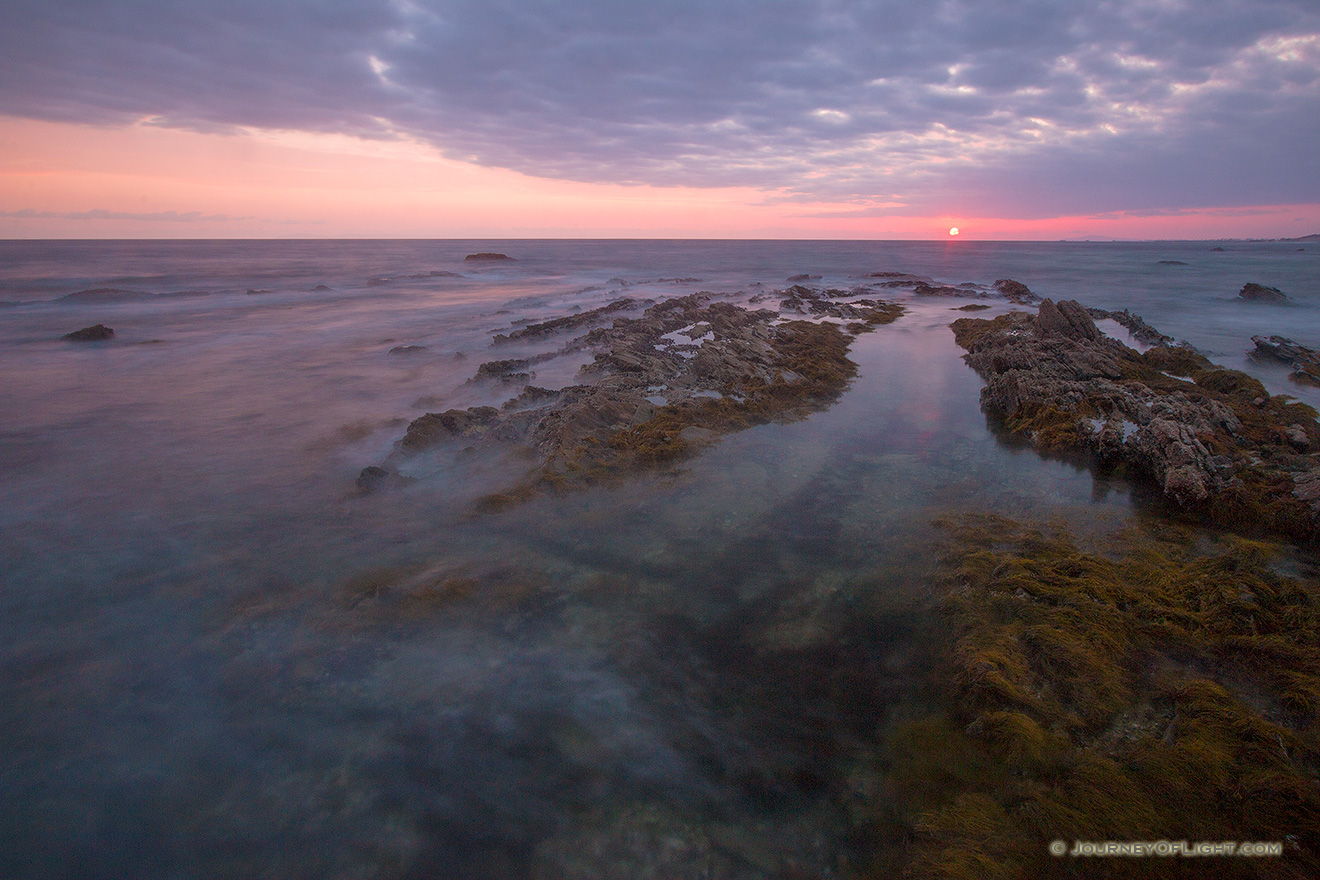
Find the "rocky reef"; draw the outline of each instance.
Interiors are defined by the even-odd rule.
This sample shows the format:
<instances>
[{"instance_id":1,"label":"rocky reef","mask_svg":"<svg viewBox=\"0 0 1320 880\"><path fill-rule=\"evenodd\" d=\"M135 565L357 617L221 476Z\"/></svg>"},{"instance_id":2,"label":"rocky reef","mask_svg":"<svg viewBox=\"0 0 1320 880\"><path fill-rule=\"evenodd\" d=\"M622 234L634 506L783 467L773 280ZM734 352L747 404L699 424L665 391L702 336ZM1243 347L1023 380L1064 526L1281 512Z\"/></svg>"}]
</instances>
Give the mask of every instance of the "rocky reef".
<instances>
[{"instance_id":1,"label":"rocky reef","mask_svg":"<svg viewBox=\"0 0 1320 880\"><path fill-rule=\"evenodd\" d=\"M1189 347L1161 344L1141 354L1100 332L1087 310L1073 300L1056 303L1046 299L1036 315L1016 311L990 319L960 318L951 325L967 361L987 382L981 394L982 409L1000 430L1044 453L1081 460L1152 482L1174 511L1244 531L1262 530L1298 541L1314 541L1320 521L1320 431L1315 410L1282 395L1272 397L1258 380L1238 371L1220 368Z\"/></svg>"},{"instance_id":2,"label":"rocky reef","mask_svg":"<svg viewBox=\"0 0 1320 880\"><path fill-rule=\"evenodd\" d=\"M776 310L743 308L704 292L655 303L636 318L616 318L609 327L597 327L565 344L559 353L589 351L594 359L581 370L582 383L555 390L528 386L501 407L481 406L425 414L412 422L397 448L381 467L368 468L358 486L368 489L383 485L404 456L451 440L470 446L520 450L534 462L522 480L509 492L486 499L487 508L518 501L544 490L595 481L638 468L674 461L729 432L769 421L798 419L831 403L845 388L857 369L847 355L853 336L897 319L905 309L895 304L874 300L796 287L783 292L786 311L849 322L782 319ZM484 363L474 378L526 384L532 377L524 368L553 354ZM632 301L622 300L591 312L524 328L532 338L635 306Z\"/></svg>"}]
</instances>

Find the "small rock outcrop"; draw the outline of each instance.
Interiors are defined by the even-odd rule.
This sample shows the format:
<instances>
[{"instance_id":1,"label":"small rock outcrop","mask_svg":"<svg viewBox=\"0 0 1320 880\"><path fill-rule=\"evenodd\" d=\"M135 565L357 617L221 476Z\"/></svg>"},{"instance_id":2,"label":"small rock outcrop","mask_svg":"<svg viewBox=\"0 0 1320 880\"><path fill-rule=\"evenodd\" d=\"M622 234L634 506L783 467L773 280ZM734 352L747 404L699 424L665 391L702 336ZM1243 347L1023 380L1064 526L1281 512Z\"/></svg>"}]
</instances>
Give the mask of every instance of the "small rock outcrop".
<instances>
[{"instance_id":1,"label":"small rock outcrop","mask_svg":"<svg viewBox=\"0 0 1320 880\"><path fill-rule=\"evenodd\" d=\"M71 341L84 342L104 341L114 338L114 331L110 328L98 323L63 335L62 339Z\"/></svg>"},{"instance_id":2,"label":"small rock outcrop","mask_svg":"<svg viewBox=\"0 0 1320 880\"><path fill-rule=\"evenodd\" d=\"M1238 295L1240 299L1256 302L1280 303L1288 301L1287 296L1279 289L1255 283L1248 283L1243 286Z\"/></svg>"},{"instance_id":3,"label":"small rock outcrop","mask_svg":"<svg viewBox=\"0 0 1320 880\"><path fill-rule=\"evenodd\" d=\"M498 261L516 261L515 259L503 253L489 252L482 252L480 253L469 254L464 257L465 261L483 261L487 262Z\"/></svg>"},{"instance_id":4,"label":"small rock outcrop","mask_svg":"<svg viewBox=\"0 0 1320 880\"><path fill-rule=\"evenodd\" d=\"M964 359L986 380L981 406L999 429L1036 447L1040 452L1085 459L1104 467L1151 479L1171 505L1215 522L1249 530L1267 530L1297 540L1314 540L1320 533L1320 491L1311 492L1320 477L1320 466L1309 454L1320 449L1320 429L1314 409L1281 396L1272 397L1258 380L1241 372L1219 368L1187 346L1159 345L1142 354L1099 332L1086 308L1072 301L1056 303L1046 299L1036 315L1014 312L991 319L961 318L951 324L957 342L969 352Z\"/></svg>"},{"instance_id":5,"label":"small rock outcrop","mask_svg":"<svg viewBox=\"0 0 1320 880\"><path fill-rule=\"evenodd\" d=\"M1029 289L1027 285L1012 279L997 279L993 285L994 289L1001 293L1004 297L1017 304L1024 305L1039 302L1040 298Z\"/></svg>"},{"instance_id":6,"label":"small rock outcrop","mask_svg":"<svg viewBox=\"0 0 1320 880\"><path fill-rule=\"evenodd\" d=\"M1288 364L1293 368L1288 378L1300 384L1320 387L1320 352L1305 347L1284 337L1273 335L1268 337L1262 336L1252 336L1255 348L1247 353L1252 359L1261 362L1280 362Z\"/></svg>"}]
</instances>

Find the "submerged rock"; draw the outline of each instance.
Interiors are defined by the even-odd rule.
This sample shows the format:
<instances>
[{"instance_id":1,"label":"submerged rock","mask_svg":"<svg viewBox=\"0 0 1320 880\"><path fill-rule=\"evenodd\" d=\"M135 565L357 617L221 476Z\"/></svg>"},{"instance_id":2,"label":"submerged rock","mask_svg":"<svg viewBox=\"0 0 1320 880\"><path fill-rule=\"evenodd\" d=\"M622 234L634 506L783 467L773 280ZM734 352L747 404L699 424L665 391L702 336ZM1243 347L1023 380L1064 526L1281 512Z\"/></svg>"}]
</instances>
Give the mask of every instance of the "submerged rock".
<instances>
[{"instance_id":1,"label":"submerged rock","mask_svg":"<svg viewBox=\"0 0 1320 880\"><path fill-rule=\"evenodd\" d=\"M89 341L102 341L112 339L115 335L112 329L98 323L66 334L60 338L67 340L84 342Z\"/></svg>"},{"instance_id":2,"label":"submerged rock","mask_svg":"<svg viewBox=\"0 0 1320 880\"><path fill-rule=\"evenodd\" d=\"M1258 380L1237 371L1220 368L1189 347L1161 345L1141 354L1100 332L1084 307L1074 301L1055 303L1044 300L1037 315L1015 312L992 319L960 318L951 325L968 362L987 382L981 394L982 407L1000 429L1046 453L1087 459L1102 466L1149 478L1173 506L1220 523L1248 529L1265 529L1297 539L1315 538L1320 506L1305 504L1292 490L1320 466L1305 453L1320 448L1320 430L1314 409L1282 397L1271 397Z\"/></svg>"},{"instance_id":3,"label":"submerged rock","mask_svg":"<svg viewBox=\"0 0 1320 880\"><path fill-rule=\"evenodd\" d=\"M422 345L402 345L393 347L389 350L389 354L400 355L418 354L428 350L428 346Z\"/></svg>"},{"instance_id":4,"label":"submerged rock","mask_svg":"<svg viewBox=\"0 0 1320 880\"><path fill-rule=\"evenodd\" d=\"M1248 283L1243 286L1238 295L1242 299L1251 301L1279 303L1287 301L1287 296L1277 288L1265 286L1255 283Z\"/></svg>"}]
</instances>

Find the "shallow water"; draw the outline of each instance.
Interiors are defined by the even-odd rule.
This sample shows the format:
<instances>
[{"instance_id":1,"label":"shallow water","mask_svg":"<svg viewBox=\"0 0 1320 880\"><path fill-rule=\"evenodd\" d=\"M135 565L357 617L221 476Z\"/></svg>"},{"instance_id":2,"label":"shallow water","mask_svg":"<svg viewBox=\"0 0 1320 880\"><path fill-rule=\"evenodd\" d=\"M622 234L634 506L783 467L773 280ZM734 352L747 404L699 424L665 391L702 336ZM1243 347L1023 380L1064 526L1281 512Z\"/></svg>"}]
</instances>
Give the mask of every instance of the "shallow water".
<instances>
[{"instance_id":1,"label":"shallow water","mask_svg":"<svg viewBox=\"0 0 1320 880\"><path fill-rule=\"evenodd\" d=\"M869 858L849 778L889 709L912 694L939 514L974 509L1112 530L1134 516L1129 489L999 442L978 410L979 379L965 366L947 328L959 300L910 301L908 314L853 344L860 375L833 408L796 423L761 426L730 437L681 468L473 518L471 500L516 479L525 463L443 450L408 462L414 485L363 497L353 490L358 471L385 458L411 419L426 411L502 402L519 389L469 381L482 361L551 352L569 337L491 347L491 335L624 297L659 298L709 289L739 302L809 271L825 286L852 287L869 271L909 271L952 283L1017 278L1042 295L1135 312L1156 327L1315 405L1319 400L1243 356L1253 334L1278 333L1320 348L1319 249L1267 243L1048 244L794 242L3 242L0 308L0 657L3 874L16 877L184 876L561 877L840 875ZM1281 287L1293 302L1279 307L1234 302L1246 280ZM570 384L584 356L536 363L536 385ZM111 305L57 299L95 286L154 295ZM111 344L73 345L59 335L101 321L117 331ZM463 254L503 250L518 262L473 265ZM441 584L420 598L408 584Z\"/></svg>"}]
</instances>

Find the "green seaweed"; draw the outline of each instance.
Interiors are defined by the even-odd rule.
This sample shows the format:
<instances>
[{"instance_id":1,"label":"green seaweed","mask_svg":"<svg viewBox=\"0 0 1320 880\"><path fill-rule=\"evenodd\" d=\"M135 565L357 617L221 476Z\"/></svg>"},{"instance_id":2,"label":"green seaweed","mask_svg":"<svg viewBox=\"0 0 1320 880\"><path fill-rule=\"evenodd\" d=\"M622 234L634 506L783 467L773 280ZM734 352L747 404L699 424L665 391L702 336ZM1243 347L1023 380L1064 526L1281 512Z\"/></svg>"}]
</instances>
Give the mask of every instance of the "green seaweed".
<instances>
[{"instance_id":1,"label":"green seaweed","mask_svg":"<svg viewBox=\"0 0 1320 880\"><path fill-rule=\"evenodd\" d=\"M886 741L890 790L903 803L878 811L909 829L905 877L1035 877L1062 869L1076 876L1148 876L1149 861L1111 858L1060 862L1045 847L1050 840L1282 840L1286 851L1281 859L1214 860L1215 877L1302 877L1320 871L1320 583L1281 575L1271 566L1282 545L1221 534L1207 546L1193 532L1161 521L1127 530L1105 543L1105 552L1087 551L1061 530L1048 532L987 515L942 521L950 537L941 565L946 643L930 646L937 657L929 692L945 697L925 716L894 724ZM1166 859L1158 867L1161 876L1208 876L1195 859Z\"/></svg>"}]
</instances>

